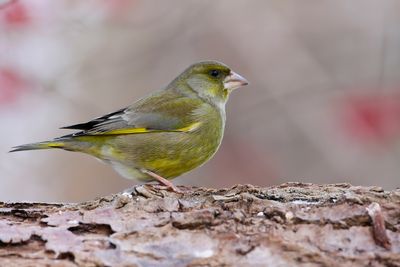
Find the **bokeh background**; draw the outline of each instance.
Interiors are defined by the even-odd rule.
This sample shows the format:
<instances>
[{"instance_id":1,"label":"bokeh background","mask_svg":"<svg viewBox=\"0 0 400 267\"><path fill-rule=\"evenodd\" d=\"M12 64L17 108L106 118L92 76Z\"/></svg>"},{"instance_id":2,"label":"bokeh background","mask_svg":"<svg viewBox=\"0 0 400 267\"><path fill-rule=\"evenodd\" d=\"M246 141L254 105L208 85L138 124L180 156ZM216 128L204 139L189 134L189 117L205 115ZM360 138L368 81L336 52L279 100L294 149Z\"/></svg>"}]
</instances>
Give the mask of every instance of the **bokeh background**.
<instances>
[{"instance_id":1,"label":"bokeh background","mask_svg":"<svg viewBox=\"0 0 400 267\"><path fill-rule=\"evenodd\" d=\"M356 185L378 185L390 190L399 186L400 162L400 1L384 0L323 1L319 0L257 1L205 0L201 1L107 0L72 1L68 0L0 0L0 200L65 201L80 201L120 191L135 184L118 176L111 168L86 155L55 150L13 153L6 153L12 146L51 138L69 133L59 127L85 121L128 105L136 99L164 86L191 63L205 59L214 59L222 61L247 78L251 84L234 92L227 106L227 127L223 144L214 159L202 167L178 179L174 183L214 187L223 187L241 183L250 183L262 186L291 181L323 183L349 182Z\"/></svg>"}]
</instances>

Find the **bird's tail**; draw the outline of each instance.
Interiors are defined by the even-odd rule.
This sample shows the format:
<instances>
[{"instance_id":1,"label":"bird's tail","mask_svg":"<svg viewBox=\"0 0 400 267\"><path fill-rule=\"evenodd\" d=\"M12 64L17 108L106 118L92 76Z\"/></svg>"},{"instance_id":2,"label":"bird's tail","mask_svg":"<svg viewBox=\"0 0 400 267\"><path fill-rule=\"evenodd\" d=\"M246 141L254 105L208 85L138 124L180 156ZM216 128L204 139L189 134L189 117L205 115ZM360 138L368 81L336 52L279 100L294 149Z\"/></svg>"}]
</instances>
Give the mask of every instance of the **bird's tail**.
<instances>
[{"instance_id":1,"label":"bird's tail","mask_svg":"<svg viewBox=\"0 0 400 267\"><path fill-rule=\"evenodd\" d=\"M43 141L45 142L40 142L28 144L26 144L14 147L8 152L13 152L29 150L47 149L54 148L63 148L65 147L65 143L60 141Z\"/></svg>"}]
</instances>

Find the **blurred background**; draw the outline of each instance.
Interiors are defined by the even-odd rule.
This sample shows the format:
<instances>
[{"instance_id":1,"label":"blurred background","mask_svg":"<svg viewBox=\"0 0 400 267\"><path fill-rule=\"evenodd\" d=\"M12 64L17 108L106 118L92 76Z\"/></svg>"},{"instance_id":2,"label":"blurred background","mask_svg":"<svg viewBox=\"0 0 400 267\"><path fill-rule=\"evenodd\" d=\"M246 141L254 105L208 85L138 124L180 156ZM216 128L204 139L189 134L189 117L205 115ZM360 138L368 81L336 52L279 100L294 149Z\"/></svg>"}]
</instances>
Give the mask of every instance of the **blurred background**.
<instances>
[{"instance_id":1,"label":"blurred background","mask_svg":"<svg viewBox=\"0 0 400 267\"><path fill-rule=\"evenodd\" d=\"M220 188L245 183L263 186L292 181L323 183L349 182L355 185L378 185L388 189L399 187L400 161L400 2L394 0L314 1L263 1L221 1L90 0L84 1L58 0L0 0L0 201L30 200L35 201L80 201L120 191L136 183L120 177L108 166L87 155L56 150L6 153L14 145L49 139L69 132L58 127L86 121L126 106L138 98L166 85L180 72L195 61L207 59L221 60L252 83L234 92L227 106L227 126L224 141L218 153L209 163L175 180L175 184L188 184Z\"/></svg>"}]
</instances>

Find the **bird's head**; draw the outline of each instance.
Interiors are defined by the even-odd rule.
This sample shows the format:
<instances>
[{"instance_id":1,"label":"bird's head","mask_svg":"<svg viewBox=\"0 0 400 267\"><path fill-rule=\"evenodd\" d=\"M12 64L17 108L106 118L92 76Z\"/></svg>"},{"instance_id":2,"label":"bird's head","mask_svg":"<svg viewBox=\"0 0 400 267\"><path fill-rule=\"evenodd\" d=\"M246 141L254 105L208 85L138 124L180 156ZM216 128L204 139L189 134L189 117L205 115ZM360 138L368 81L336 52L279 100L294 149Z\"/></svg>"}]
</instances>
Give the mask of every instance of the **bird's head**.
<instances>
[{"instance_id":1,"label":"bird's head","mask_svg":"<svg viewBox=\"0 0 400 267\"><path fill-rule=\"evenodd\" d=\"M247 80L238 74L232 71L229 67L222 63L215 61L203 61L194 64L187 68L179 77L179 82L188 85L199 97L217 104L225 104L230 93L235 89L248 84Z\"/></svg>"}]
</instances>

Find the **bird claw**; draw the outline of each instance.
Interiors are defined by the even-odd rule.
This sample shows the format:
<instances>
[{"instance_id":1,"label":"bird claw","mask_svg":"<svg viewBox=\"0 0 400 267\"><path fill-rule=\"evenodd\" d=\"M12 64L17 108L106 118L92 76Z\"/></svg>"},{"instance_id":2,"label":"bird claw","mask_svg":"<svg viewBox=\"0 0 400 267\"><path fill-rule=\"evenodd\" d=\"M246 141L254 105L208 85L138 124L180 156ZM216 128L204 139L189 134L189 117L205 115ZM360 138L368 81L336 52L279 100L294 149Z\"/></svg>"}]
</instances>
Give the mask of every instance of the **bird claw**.
<instances>
[{"instance_id":1,"label":"bird claw","mask_svg":"<svg viewBox=\"0 0 400 267\"><path fill-rule=\"evenodd\" d=\"M157 174L151 171L144 169L141 170L141 171L146 174L147 174L153 178L161 185L165 186L167 190L180 194L183 194L183 192L176 187L174 186L172 182ZM160 188L161 187L157 188L160 189Z\"/></svg>"},{"instance_id":2,"label":"bird claw","mask_svg":"<svg viewBox=\"0 0 400 267\"><path fill-rule=\"evenodd\" d=\"M175 186L173 184L172 186L163 184L148 184L145 186L151 186L153 189L158 190L165 190L173 192L179 194L183 194L184 192Z\"/></svg>"}]
</instances>

